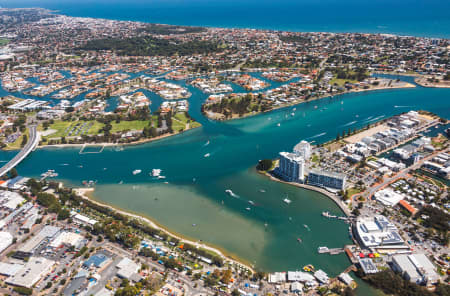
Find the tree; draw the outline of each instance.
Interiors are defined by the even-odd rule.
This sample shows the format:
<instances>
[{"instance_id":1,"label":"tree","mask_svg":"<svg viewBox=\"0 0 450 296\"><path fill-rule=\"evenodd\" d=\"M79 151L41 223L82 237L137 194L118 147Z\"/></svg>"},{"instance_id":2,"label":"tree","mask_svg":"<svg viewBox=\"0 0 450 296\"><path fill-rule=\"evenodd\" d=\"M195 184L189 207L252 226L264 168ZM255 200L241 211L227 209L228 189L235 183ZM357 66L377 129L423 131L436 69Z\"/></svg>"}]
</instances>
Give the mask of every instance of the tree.
<instances>
[{"instance_id":1,"label":"tree","mask_svg":"<svg viewBox=\"0 0 450 296\"><path fill-rule=\"evenodd\" d=\"M66 209L61 209L63 210L59 211L57 218L59 220L65 220L69 218L70 216L70 211Z\"/></svg>"},{"instance_id":2,"label":"tree","mask_svg":"<svg viewBox=\"0 0 450 296\"><path fill-rule=\"evenodd\" d=\"M21 147L24 147L26 144L28 140L28 139L27 135L23 135L22 138Z\"/></svg>"},{"instance_id":3,"label":"tree","mask_svg":"<svg viewBox=\"0 0 450 296\"><path fill-rule=\"evenodd\" d=\"M256 168L260 171L265 171L269 170L272 166L272 162L273 163L271 159L264 159L259 161Z\"/></svg>"},{"instance_id":4,"label":"tree","mask_svg":"<svg viewBox=\"0 0 450 296\"><path fill-rule=\"evenodd\" d=\"M9 173L10 178L14 178L18 176L18 172L17 172L16 168L12 168Z\"/></svg>"}]
</instances>

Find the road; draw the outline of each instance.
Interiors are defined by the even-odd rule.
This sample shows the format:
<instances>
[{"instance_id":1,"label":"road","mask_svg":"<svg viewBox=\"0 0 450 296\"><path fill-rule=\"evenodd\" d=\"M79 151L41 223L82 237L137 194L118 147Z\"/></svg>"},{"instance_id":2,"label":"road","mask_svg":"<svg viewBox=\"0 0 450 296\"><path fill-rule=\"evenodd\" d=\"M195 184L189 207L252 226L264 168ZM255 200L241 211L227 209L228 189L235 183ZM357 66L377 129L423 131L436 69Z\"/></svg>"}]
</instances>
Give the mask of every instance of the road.
<instances>
[{"instance_id":1,"label":"road","mask_svg":"<svg viewBox=\"0 0 450 296\"><path fill-rule=\"evenodd\" d=\"M23 148L17 155L1 168L0 169L0 177L4 175L17 165L24 159L28 156L29 153L35 149L39 142L39 135L37 132L36 127L37 126L33 125L29 127L29 138L26 144Z\"/></svg>"},{"instance_id":2,"label":"road","mask_svg":"<svg viewBox=\"0 0 450 296\"><path fill-rule=\"evenodd\" d=\"M426 161L430 159L438 154L443 153L450 151L450 148L447 148L446 150L440 151L435 152L424 158L419 161L411 166L401 171L392 177L386 179L381 183L373 187L371 187L366 191L360 194L354 196L354 201L356 201L356 198L361 195L365 195L366 197L370 199L374 193L397 180L406 177L406 176L409 172L418 168Z\"/></svg>"}]
</instances>

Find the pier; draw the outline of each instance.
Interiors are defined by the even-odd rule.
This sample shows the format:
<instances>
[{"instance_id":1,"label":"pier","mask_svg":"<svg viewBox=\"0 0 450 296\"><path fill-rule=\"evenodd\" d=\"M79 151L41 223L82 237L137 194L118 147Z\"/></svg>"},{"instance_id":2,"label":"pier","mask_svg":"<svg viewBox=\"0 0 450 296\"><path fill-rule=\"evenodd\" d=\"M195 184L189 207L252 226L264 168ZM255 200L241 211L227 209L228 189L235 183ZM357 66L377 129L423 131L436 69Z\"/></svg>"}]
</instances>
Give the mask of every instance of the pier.
<instances>
[{"instance_id":1,"label":"pier","mask_svg":"<svg viewBox=\"0 0 450 296\"><path fill-rule=\"evenodd\" d=\"M101 145L101 147L102 148L98 151L94 151L86 152L83 150L87 147L85 146L100 146L100 145L91 145L83 144L82 148L80 149L79 154L93 154L102 153L105 147L105 145Z\"/></svg>"},{"instance_id":2,"label":"pier","mask_svg":"<svg viewBox=\"0 0 450 296\"><path fill-rule=\"evenodd\" d=\"M36 125L35 127L34 125L29 127L29 138L27 143L26 144L18 154L6 164L2 167L0 169L0 177L4 175L10 171L10 170L16 166L32 152L37 146L40 138L38 132L37 134Z\"/></svg>"}]
</instances>

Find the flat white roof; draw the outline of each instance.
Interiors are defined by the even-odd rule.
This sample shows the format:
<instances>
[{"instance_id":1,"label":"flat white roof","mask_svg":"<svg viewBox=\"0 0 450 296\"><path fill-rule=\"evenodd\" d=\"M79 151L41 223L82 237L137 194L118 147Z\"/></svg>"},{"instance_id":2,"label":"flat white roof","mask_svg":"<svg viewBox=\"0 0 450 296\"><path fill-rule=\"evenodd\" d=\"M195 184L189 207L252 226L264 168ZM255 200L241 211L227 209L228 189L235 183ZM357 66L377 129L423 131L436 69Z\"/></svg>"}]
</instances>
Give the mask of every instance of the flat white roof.
<instances>
[{"instance_id":1,"label":"flat white roof","mask_svg":"<svg viewBox=\"0 0 450 296\"><path fill-rule=\"evenodd\" d=\"M0 253L2 252L11 245L13 240L13 236L8 232L0 232Z\"/></svg>"},{"instance_id":2,"label":"flat white roof","mask_svg":"<svg viewBox=\"0 0 450 296\"><path fill-rule=\"evenodd\" d=\"M45 275L50 272L51 268L56 262L42 257L31 257L29 261L19 270L12 276L7 279L6 282L8 284L30 288Z\"/></svg>"}]
</instances>

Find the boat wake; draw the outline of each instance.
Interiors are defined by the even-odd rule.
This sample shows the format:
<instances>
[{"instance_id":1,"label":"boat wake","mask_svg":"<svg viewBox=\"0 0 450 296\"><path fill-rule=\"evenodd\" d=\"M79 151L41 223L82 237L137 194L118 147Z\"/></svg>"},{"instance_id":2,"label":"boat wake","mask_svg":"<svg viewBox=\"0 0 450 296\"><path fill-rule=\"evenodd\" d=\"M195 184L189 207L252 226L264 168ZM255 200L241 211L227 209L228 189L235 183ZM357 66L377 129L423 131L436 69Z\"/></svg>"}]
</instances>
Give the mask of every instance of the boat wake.
<instances>
[{"instance_id":1,"label":"boat wake","mask_svg":"<svg viewBox=\"0 0 450 296\"><path fill-rule=\"evenodd\" d=\"M380 115L382 116L378 116L368 121L369 122L376 121L383 118L384 117L386 116L384 115Z\"/></svg>"},{"instance_id":2,"label":"boat wake","mask_svg":"<svg viewBox=\"0 0 450 296\"><path fill-rule=\"evenodd\" d=\"M228 189L224 191L229 194L231 196L235 198L239 198L239 196L232 191L233 190Z\"/></svg>"},{"instance_id":3,"label":"boat wake","mask_svg":"<svg viewBox=\"0 0 450 296\"><path fill-rule=\"evenodd\" d=\"M306 139L310 139L317 138L323 136L327 134L326 132L322 132L324 133L317 134Z\"/></svg>"},{"instance_id":4,"label":"boat wake","mask_svg":"<svg viewBox=\"0 0 450 296\"><path fill-rule=\"evenodd\" d=\"M356 123L358 121L352 121L350 122L349 122L345 124L340 126L340 127L344 127L352 125Z\"/></svg>"},{"instance_id":5,"label":"boat wake","mask_svg":"<svg viewBox=\"0 0 450 296\"><path fill-rule=\"evenodd\" d=\"M410 106L402 105L404 106L400 105L395 105L394 108L411 108L415 106Z\"/></svg>"}]
</instances>

